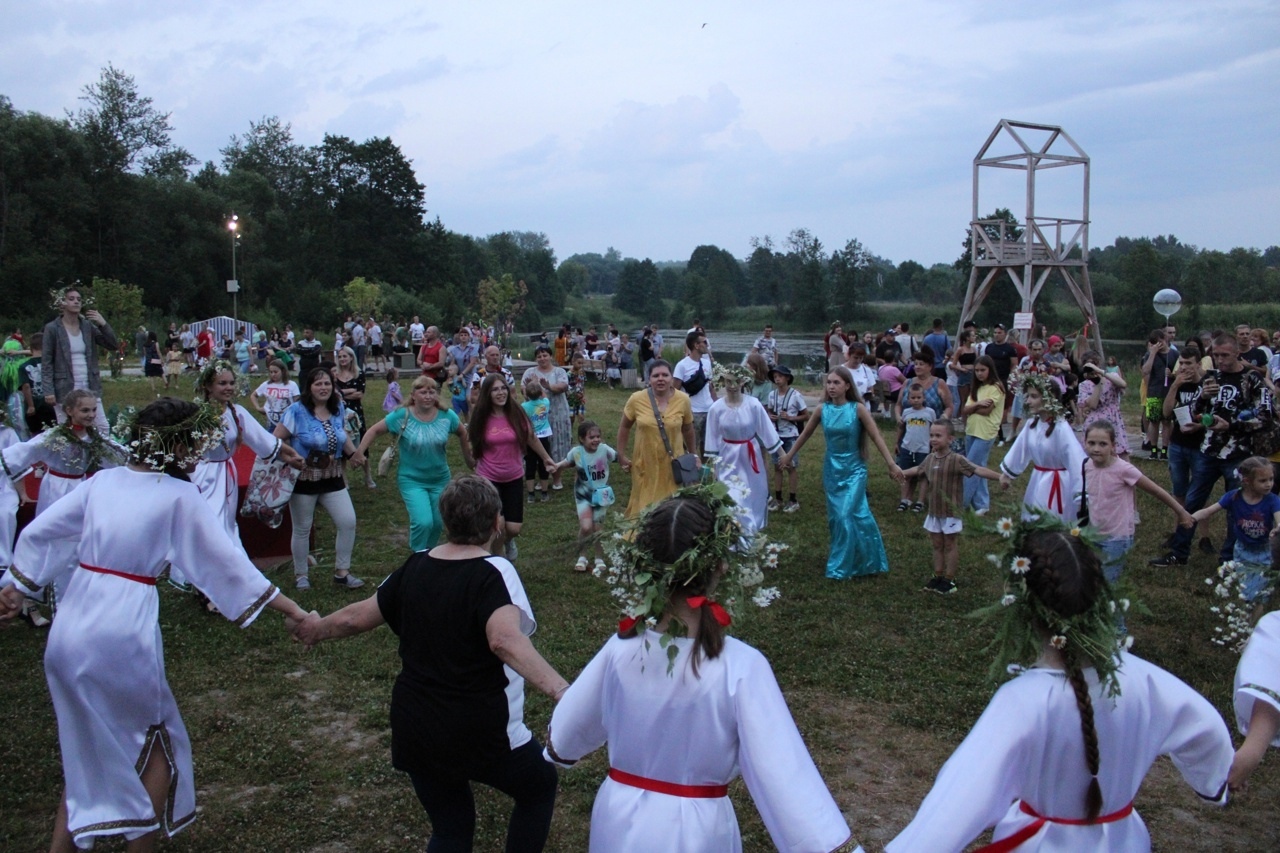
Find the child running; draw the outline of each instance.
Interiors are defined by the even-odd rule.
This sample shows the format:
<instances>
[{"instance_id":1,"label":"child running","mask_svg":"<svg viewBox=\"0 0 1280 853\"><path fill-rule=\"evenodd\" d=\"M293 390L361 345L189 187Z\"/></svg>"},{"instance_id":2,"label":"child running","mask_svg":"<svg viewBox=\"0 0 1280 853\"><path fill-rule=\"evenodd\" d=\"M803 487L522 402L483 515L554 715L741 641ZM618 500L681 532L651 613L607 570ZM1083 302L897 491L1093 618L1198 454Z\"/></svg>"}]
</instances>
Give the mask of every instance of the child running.
<instances>
[{"instance_id":1,"label":"child running","mask_svg":"<svg viewBox=\"0 0 1280 853\"><path fill-rule=\"evenodd\" d=\"M1237 667L1234 684L1234 708L1238 729L1246 738L1235 755L1228 782L1232 791L1240 789L1259 763L1269 746L1280 747L1280 621L1280 610L1264 616L1258 623L1249 639ZM1273 566L1277 563L1273 546Z\"/></svg>"},{"instance_id":2,"label":"child running","mask_svg":"<svg viewBox=\"0 0 1280 853\"><path fill-rule=\"evenodd\" d=\"M586 411L585 389L587 376L586 369L586 358L579 352L573 357L571 368L567 375L568 387L566 394L566 400L570 410L571 425L579 425L585 421Z\"/></svg>"},{"instance_id":3,"label":"child running","mask_svg":"<svg viewBox=\"0 0 1280 853\"><path fill-rule=\"evenodd\" d=\"M403 404L402 391L398 382L398 370L394 367L390 367L386 373L386 380L388 387L382 405L383 411L389 413L399 409Z\"/></svg>"},{"instance_id":4,"label":"child running","mask_svg":"<svg viewBox=\"0 0 1280 853\"><path fill-rule=\"evenodd\" d=\"M574 569L580 573L588 570L587 552L593 541L596 554L594 567L602 572L606 567L598 535L608 507L615 502L614 490L609 485L609 464L617 460L617 451L602 442L602 431L595 422L587 420L578 425L577 432L580 444L572 448L566 457L554 466L557 471L573 466L577 472L573 489L579 526L578 548L579 554Z\"/></svg>"},{"instance_id":5,"label":"child running","mask_svg":"<svg viewBox=\"0 0 1280 853\"><path fill-rule=\"evenodd\" d=\"M1234 533L1233 561L1241 586L1240 592L1245 601L1254 603L1259 612L1255 613L1255 619L1271 596L1271 583L1267 574L1271 564L1270 538L1280 526L1280 496L1271 493L1274 477L1271 463L1262 456L1251 456L1240 463L1237 470L1241 480L1241 487L1228 492L1218 501L1190 515L1195 522L1203 521L1223 509L1228 513L1229 534Z\"/></svg>"},{"instance_id":6,"label":"child running","mask_svg":"<svg viewBox=\"0 0 1280 853\"><path fill-rule=\"evenodd\" d=\"M1085 431L1085 446L1088 458L1084 464L1084 490L1081 503L1088 508L1089 526L1100 536L1099 546L1102 553L1104 575L1110 584L1118 581L1124 569L1125 557L1133 545L1136 518L1135 505L1136 489L1141 489L1154 496L1173 510L1179 525L1189 527L1193 525L1192 517L1174 497L1117 453L1116 428L1109 420L1096 420Z\"/></svg>"},{"instance_id":7,"label":"child running","mask_svg":"<svg viewBox=\"0 0 1280 853\"><path fill-rule=\"evenodd\" d=\"M986 611L998 624L999 654L990 671L1004 673L1006 665L1021 662L1020 674L1000 688L963 742L946 762L912 822L886 848L889 853L957 853L994 825L992 851L1150 851L1150 836L1132 801L1157 756L1169 755L1182 777L1204 800L1225 804L1233 752L1230 734L1214 705L1172 674L1129 653L1112 611L1122 612L1128 601L1116 598L1102 574L1099 556L1084 536L1074 535L1052 515L1016 525L1001 563L1005 578L1003 598Z\"/></svg>"},{"instance_id":8,"label":"child running","mask_svg":"<svg viewBox=\"0 0 1280 853\"><path fill-rule=\"evenodd\" d=\"M794 379L792 370L784 365L777 365L769 370L769 376L774 385L766 400L766 409L775 424L781 444L781 454L789 453L799 436L799 427L807 418L808 409L804 396L791 387ZM797 499L798 483L798 454L792 457L787 467L776 466L776 489L768 505L769 511L797 512L800 506ZM788 487L788 500L783 504L783 485L785 477Z\"/></svg>"},{"instance_id":9,"label":"child running","mask_svg":"<svg viewBox=\"0 0 1280 853\"><path fill-rule=\"evenodd\" d=\"M543 388L537 377L530 372L522 382L525 399L521 406L531 422L534 435L549 455L550 452L552 431L550 421L550 403L543 393ZM525 456L525 472L527 499L529 503L535 503L535 491L539 500L544 502L549 499L549 472L539 455L527 450Z\"/></svg>"},{"instance_id":10,"label":"child running","mask_svg":"<svg viewBox=\"0 0 1280 853\"><path fill-rule=\"evenodd\" d=\"M963 525L959 515L963 502L965 477L975 476L991 480L1000 480L1000 474L988 468L976 465L959 453L952 450L953 429L952 420L932 421L928 427L928 443L930 451L917 465L904 469L904 477L922 479L929 509L923 525L930 534L933 556L933 576L923 589L943 595L953 594L957 588L955 581L958 565L958 541ZM914 388L908 400L916 394Z\"/></svg>"},{"instance_id":11,"label":"child running","mask_svg":"<svg viewBox=\"0 0 1280 853\"><path fill-rule=\"evenodd\" d=\"M921 385L914 383L909 388L907 394L907 406L902 408L897 430L897 465L904 470L914 469L921 465L931 450L931 426L937 417L933 409L925 405L925 392ZM915 512L925 511L925 503L916 499L923 484L918 478L907 477L901 485L901 498L897 508L898 513L910 509Z\"/></svg>"}]
</instances>

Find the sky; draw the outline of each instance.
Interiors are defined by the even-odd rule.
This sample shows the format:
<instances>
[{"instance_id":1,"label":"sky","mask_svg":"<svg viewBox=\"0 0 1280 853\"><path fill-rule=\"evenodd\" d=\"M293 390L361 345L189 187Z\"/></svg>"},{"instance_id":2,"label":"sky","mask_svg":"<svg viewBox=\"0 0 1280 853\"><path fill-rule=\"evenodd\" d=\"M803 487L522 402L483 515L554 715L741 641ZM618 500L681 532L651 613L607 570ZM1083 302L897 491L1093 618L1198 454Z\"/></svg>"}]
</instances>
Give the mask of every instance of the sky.
<instances>
[{"instance_id":1,"label":"sky","mask_svg":"<svg viewBox=\"0 0 1280 853\"><path fill-rule=\"evenodd\" d=\"M973 159L1001 119L1061 126L1090 158L1090 245L1101 248L1117 238L1169 234L1206 249L1280 244L1280 2L1264 0L1160 0L997 3L950 0L767 2L513 2L429 3L398 0L233 3L138 0L11 0L0 17L0 90L19 110L62 116L108 63L134 77L139 91L172 116L173 140L202 160L221 164L220 149L254 120L277 115L304 146L318 144L327 132L362 140L389 135L414 164L430 213L453 231L480 236L510 230L545 232L559 258L614 247L625 256L681 261L699 244L715 244L745 258L755 236L782 245L793 228L807 228L830 252L856 237L867 250L894 261L950 262L958 256L973 212ZM1070 166L1037 177L1037 215L1080 217L1085 170ZM982 169L979 214L1007 206L1022 220L1026 209L1022 174Z\"/></svg>"}]
</instances>

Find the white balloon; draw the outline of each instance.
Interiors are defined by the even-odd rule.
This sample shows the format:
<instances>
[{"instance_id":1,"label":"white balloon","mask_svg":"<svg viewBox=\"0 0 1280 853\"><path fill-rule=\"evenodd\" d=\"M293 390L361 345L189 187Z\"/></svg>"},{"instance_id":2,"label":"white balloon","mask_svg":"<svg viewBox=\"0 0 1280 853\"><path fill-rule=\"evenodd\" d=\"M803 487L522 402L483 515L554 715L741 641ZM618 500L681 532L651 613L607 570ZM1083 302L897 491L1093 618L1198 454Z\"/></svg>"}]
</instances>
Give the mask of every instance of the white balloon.
<instances>
[{"instance_id":1,"label":"white balloon","mask_svg":"<svg viewBox=\"0 0 1280 853\"><path fill-rule=\"evenodd\" d=\"M1168 318L1179 311L1182 306L1182 298L1178 292L1174 290L1166 288L1159 291L1153 296L1153 308L1164 317Z\"/></svg>"}]
</instances>

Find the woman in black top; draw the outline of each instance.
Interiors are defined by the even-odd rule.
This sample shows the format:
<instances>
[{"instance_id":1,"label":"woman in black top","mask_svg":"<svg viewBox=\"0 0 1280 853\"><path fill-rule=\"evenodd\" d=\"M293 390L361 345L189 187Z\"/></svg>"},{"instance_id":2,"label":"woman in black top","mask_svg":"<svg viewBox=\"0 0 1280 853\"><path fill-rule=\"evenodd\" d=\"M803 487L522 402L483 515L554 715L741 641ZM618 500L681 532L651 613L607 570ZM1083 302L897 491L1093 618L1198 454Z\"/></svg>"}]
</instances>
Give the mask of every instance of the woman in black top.
<instances>
[{"instance_id":1,"label":"woman in black top","mask_svg":"<svg viewBox=\"0 0 1280 853\"><path fill-rule=\"evenodd\" d=\"M513 797L515 803L508 829L507 850L542 851L549 830L557 784L556 770L542 756L542 746L521 720L525 681L558 701L569 685L539 654L528 638L537 626L515 567L506 559L492 555L486 546L501 530L500 499L491 482L468 474L451 482L440 495L440 510L448 542L414 555L382 583L375 595L321 619L316 613L291 630L308 648L325 639L347 637L387 624L398 636L402 669L393 687L390 714L393 767L407 772L432 824L433 835L427 850L471 850L476 815L469 782L480 781Z\"/></svg>"}]
</instances>

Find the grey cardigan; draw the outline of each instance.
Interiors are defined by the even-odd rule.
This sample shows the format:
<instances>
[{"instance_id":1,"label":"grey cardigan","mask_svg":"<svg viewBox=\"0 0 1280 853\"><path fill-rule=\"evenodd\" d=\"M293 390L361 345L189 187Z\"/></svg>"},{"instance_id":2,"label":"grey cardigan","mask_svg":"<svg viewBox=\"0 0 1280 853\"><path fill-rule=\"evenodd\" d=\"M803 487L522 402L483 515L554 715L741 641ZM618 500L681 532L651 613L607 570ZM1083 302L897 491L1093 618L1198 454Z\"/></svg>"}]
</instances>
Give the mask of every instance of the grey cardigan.
<instances>
[{"instance_id":1,"label":"grey cardigan","mask_svg":"<svg viewBox=\"0 0 1280 853\"><path fill-rule=\"evenodd\" d=\"M51 383L56 400L59 404L74 387L72 372L69 337L61 318L57 317L45 325L43 332L42 377L47 394ZM89 390L101 398L102 390L99 372L97 347L115 351L119 343L109 324L98 327L85 317L80 316L81 334L86 343L92 341L96 346L86 345L85 357L88 376Z\"/></svg>"}]
</instances>

